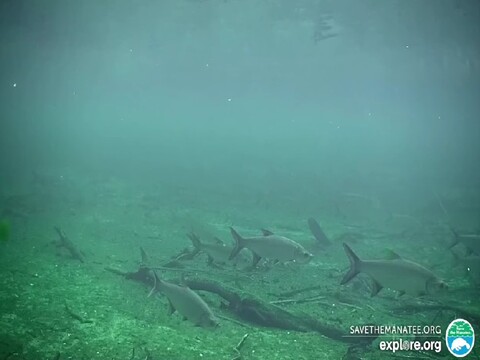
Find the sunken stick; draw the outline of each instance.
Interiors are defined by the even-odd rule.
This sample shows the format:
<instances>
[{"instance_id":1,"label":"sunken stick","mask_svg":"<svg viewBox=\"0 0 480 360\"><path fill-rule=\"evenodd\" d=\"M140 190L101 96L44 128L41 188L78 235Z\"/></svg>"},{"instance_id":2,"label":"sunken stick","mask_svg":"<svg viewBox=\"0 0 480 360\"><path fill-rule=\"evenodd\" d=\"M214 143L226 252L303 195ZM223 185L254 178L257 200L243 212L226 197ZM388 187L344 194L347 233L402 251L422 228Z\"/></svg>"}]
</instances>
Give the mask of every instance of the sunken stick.
<instances>
[{"instance_id":1,"label":"sunken stick","mask_svg":"<svg viewBox=\"0 0 480 360\"><path fill-rule=\"evenodd\" d=\"M66 235L60 228L55 226L54 228L57 233L59 237L59 240L57 244L58 247L62 247L68 250L72 258L78 260L83 263L84 263L84 256L82 252L76 247Z\"/></svg>"},{"instance_id":2,"label":"sunken stick","mask_svg":"<svg viewBox=\"0 0 480 360\"><path fill-rule=\"evenodd\" d=\"M201 290L217 294L229 303L227 308L234 313L244 321L262 326L303 332L314 331L319 333L331 339L347 343L353 343L364 342L365 340L361 338L346 337L346 330L341 329L304 315L300 316L289 312L279 307L261 300L251 295L232 288L227 287L215 281L198 279L185 279L185 284L193 290Z\"/></svg>"}]
</instances>

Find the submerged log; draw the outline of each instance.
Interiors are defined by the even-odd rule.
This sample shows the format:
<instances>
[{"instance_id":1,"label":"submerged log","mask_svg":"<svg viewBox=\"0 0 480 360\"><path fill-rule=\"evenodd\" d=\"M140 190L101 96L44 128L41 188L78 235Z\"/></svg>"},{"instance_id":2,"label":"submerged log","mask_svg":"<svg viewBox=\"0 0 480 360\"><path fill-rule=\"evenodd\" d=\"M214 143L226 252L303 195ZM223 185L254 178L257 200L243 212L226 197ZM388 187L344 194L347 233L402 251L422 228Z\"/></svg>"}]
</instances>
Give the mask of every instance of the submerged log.
<instances>
[{"instance_id":1,"label":"submerged log","mask_svg":"<svg viewBox=\"0 0 480 360\"><path fill-rule=\"evenodd\" d=\"M346 330L324 323L317 319L304 315L298 315L285 310L273 304L271 304L241 290L226 286L217 281L196 278L194 279L183 279L183 283L193 290L197 290L209 292L220 296L227 303L223 303L223 307L245 322L266 327L295 331L306 332L312 331L334 340L346 343L365 344L365 338L347 337ZM122 276L128 279L134 280L145 284L151 286L151 269L142 266L137 272L126 272L116 269L110 268L106 268L106 270ZM375 338L369 338L372 342Z\"/></svg>"},{"instance_id":2,"label":"submerged log","mask_svg":"<svg viewBox=\"0 0 480 360\"><path fill-rule=\"evenodd\" d=\"M347 333L342 329L322 322L316 319L303 315L294 314L275 305L271 304L244 292L223 285L216 281L199 279L186 279L185 282L192 290L199 290L214 293L218 295L228 302L226 308L245 321L262 326L303 332L314 331L334 340L348 343L357 342L364 343L364 339L345 337Z\"/></svg>"}]
</instances>

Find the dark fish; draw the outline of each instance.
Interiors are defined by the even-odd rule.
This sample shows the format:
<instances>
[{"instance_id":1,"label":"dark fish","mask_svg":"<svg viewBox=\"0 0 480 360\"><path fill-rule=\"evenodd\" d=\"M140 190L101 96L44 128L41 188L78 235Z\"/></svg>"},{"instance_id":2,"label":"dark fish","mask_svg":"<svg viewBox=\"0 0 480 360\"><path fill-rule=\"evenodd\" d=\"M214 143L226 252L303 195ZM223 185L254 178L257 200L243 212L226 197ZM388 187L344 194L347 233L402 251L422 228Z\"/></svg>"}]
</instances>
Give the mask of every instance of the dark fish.
<instances>
[{"instance_id":1,"label":"dark fish","mask_svg":"<svg viewBox=\"0 0 480 360\"><path fill-rule=\"evenodd\" d=\"M331 245L331 242L323 231L318 223L314 218L310 217L308 220L308 225L310 229L310 230L319 244L323 246L327 246Z\"/></svg>"},{"instance_id":2,"label":"dark fish","mask_svg":"<svg viewBox=\"0 0 480 360\"><path fill-rule=\"evenodd\" d=\"M460 234L455 230L452 227L451 230L454 236L454 241L450 244L449 248L451 248L459 243L461 243L468 249L469 253L473 253L478 256L480 256L480 234Z\"/></svg>"},{"instance_id":3,"label":"dark fish","mask_svg":"<svg viewBox=\"0 0 480 360\"><path fill-rule=\"evenodd\" d=\"M390 260L361 260L346 243L342 243L350 262L350 269L341 282L342 285L348 282L361 272L370 276L373 280L372 296L376 295L383 287L385 287L399 291L401 295L407 293L414 296L418 296L426 294L433 294L447 289L446 283L440 279L428 269L416 263L406 260L395 254L395 258Z\"/></svg>"}]
</instances>

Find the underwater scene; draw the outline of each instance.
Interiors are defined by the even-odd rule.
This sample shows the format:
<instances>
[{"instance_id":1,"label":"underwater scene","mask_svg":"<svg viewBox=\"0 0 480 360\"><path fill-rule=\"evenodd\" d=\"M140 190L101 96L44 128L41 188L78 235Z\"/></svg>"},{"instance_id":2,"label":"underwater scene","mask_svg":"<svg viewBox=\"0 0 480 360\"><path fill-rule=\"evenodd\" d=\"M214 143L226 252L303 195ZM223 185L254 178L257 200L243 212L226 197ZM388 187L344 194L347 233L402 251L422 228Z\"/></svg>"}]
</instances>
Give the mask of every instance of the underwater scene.
<instances>
[{"instance_id":1,"label":"underwater scene","mask_svg":"<svg viewBox=\"0 0 480 360\"><path fill-rule=\"evenodd\" d=\"M472 0L296 0L2 0L0 6L0 360L195 360L224 360L480 359L480 350L474 339L480 330L480 2Z\"/></svg>"}]
</instances>

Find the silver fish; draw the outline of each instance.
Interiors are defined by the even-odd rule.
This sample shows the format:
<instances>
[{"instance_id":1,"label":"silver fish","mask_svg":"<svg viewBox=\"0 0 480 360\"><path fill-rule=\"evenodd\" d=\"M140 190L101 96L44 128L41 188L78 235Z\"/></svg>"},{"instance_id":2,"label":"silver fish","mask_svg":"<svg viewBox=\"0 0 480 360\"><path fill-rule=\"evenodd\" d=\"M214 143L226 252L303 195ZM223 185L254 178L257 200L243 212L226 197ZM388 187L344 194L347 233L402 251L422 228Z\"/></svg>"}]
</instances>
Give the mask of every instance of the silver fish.
<instances>
[{"instance_id":1,"label":"silver fish","mask_svg":"<svg viewBox=\"0 0 480 360\"><path fill-rule=\"evenodd\" d=\"M250 249L254 255L254 260L253 265L255 266L262 257L268 258L276 261L285 262L292 261L304 264L309 262L313 256L311 253L306 250L303 246L292 240L285 237L276 235L266 230L262 230L264 235L264 236L251 237L245 238L241 236L231 227L231 233L236 243L235 247L230 255L229 259L233 259L244 247Z\"/></svg>"},{"instance_id":2,"label":"silver fish","mask_svg":"<svg viewBox=\"0 0 480 360\"><path fill-rule=\"evenodd\" d=\"M205 301L196 293L187 286L182 286L167 282L159 278L155 272L154 271L155 284L149 295L150 296L159 291L163 293L168 298L170 306L170 315L176 311L197 326L206 327L215 327L219 325L218 319L215 316Z\"/></svg>"},{"instance_id":3,"label":"silver fish","mask_svg":"<svg viewBox=\"0 0 480 360\"><path fill-rule=\"evenodd\" d=\"M358 273L365 273L370 276L373 280L372 296L374 296L384 287L399 291L401 296L405 293L415 296L419 296L427 294L434 294L447 289L447 284L426 268L416 263L406 260L395 254L395 258L388 260L361 260L346 243L342 243L350 262L350 269L340 283L345 284L355 277Z\"/></svg>"}]
</instances>

